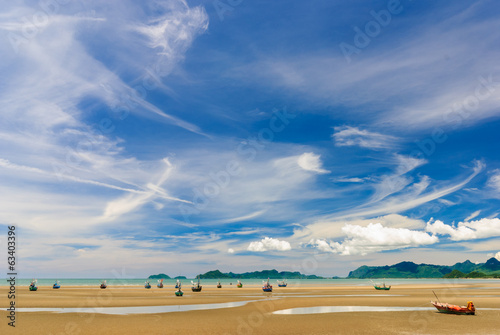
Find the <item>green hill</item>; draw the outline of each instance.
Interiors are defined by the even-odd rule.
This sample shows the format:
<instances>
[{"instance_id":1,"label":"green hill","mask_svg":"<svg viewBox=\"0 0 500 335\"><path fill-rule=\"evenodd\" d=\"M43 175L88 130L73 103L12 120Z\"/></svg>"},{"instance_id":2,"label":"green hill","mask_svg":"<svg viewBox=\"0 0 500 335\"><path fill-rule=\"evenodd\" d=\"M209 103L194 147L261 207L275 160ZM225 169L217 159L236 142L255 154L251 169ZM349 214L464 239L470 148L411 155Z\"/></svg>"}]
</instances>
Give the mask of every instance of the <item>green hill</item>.
<instances>
[{"instance_id":1,"label":"green hill","mask_svg":"<svg viewBox=\"0 0 500 335\"><path fill-rule=\"evenodd\" d=\"M475 264L467 260L467 261L450 266L426 264L416 264L412 262L403 262L388 266L362 266L355 270L350 272L347 278L436 278L483 278L480 276L489 277L500 276L500 262L495 258L491 258L485 263Z\"/></svg>"},{"instance_id":2,"label":"green hill","mask_svg":"<svg viewBox=\"0 0 500 335\"><path fill-rule=\"evenodd\" d=\"M443 278L465 278L466 276L466 274L457 269L454 269L449 273L443 276Z\"/></svg>"},{"instance_id":3,"label":"green hill","mask_svg":"<svg viewBox=\"0 0 500 335\"><path fill-rule=\"evenodd\" d=\"M157 275L151 275L147 278L150 279L171 279L168 275L161 273Z\"/></svg>"},{"instance_id":4,"label":"green hill","mask_svg":"<svg viewBox=\"0 0 500 335\"><path fill-rule=\"evenodd\" d=\"M232 272L227 273L223 273L218 270L209 271L204 274L199 275L201 279L221 279L225 278L234 279L263 279L267 278L274 279L322 279L323 277L312 275L305 275L298 272L293 272L285 271L279 272L274 269L272 270L268 270L249 272L237 274Z\"/></svg>"}]
</instances>

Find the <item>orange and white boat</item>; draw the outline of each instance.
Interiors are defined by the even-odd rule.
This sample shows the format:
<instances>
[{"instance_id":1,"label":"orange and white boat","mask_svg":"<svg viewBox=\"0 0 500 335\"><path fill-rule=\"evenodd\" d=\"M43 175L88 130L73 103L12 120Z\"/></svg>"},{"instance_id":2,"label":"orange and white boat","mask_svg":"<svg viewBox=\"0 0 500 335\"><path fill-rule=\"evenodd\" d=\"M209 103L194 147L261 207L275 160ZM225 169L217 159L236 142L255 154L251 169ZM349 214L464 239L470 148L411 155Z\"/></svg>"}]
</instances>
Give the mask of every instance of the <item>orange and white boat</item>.
<instances>
[{"instance_id":1,"label":"orange and white boat","mask_svg":"<svg viewBox=\"0 0 500 335\"><path fill-rule=\"evenodd\" d=\"M472 301L469 301L466 306L450 305L452 304L438 302L434 301L431 301L431 304L435 307L436 307L439 312L444 313L452 314L467 315L475 315L475 307Z\"/></svg>"}]
</instances>

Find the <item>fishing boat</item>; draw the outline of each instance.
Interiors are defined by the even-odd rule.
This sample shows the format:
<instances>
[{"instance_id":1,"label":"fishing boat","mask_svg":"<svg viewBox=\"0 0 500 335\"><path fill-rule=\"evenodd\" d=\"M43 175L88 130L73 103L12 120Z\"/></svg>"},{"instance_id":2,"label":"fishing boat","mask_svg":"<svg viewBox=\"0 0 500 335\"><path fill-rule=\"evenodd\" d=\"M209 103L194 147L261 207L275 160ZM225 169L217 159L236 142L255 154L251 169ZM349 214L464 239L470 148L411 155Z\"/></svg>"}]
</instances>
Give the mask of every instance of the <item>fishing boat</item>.
<instances>
[{"instance_id":1,"label":"fishing boat","mask_svg":"<svg viewBox=\"0 0 500 335\"><path fill-rule=\"evenodd\" d=\"M36 286L37 280L35 279L33 279L30 284L29 287L29 291L37 291L38 287Z\"/></svg>"},{"instance_id":2,"label":"fishing boat","mask_svg":"<svg viewBox=\"0 0 500 335\"><path fill-rule=\"evenodd\" d=\"M61 287L59 283L61 282L57 281L53 284L53 289L59 289Z\"/></svg>"},{"instance_id":3,"label":"fishing boat","mask_svg":"<svg viewBox=\"0 0 500 335\"><path fill-rule=\"evenodd\" d=\"M278 281L278 287L287 287L287 285L286 280L283 280L279 281L278 279L277 283Z\"/></svg>"},{"instance_id":4,"label":"fishing boat","mask_svg":"<svg viewBox=\"0 0 500 335\"><path fill-rule=\"evenodd\" d=\"M238 280L237 285L238 288L242 288L243 286L243 285L240 280Z\"/></svg>"},{"instance_id":5,"label":"fishing boat","mask_svg":"<svg viewBox=\"0 0 500 335\"><path fill-rule=\"evenodd\" d=\"M264 292L272 292L272 285L270 285L269 281L269 277L267 281L268 282L263 282L263 284L264 284L262 288Z\"/></svg>"},{"instance_id":6,"label":"fishing boat","mask_svg":"<svg viewBox=\"0 0 500 335\"><path fill-rule=\"evenodd\" d=\"M177 280L177 284L176 285L177 291L175 291L175 295L178 296L183 296L183 291L181 289L181 284L179 280Z\"/></svg>"},{"instance_id":7,"label":"fishing boat","mask_svg":"<svg viewBox=\"0 0 500 335\"><path fill-rule=\"evenodd\" d=\"M217 283L217 288L221 288L222 287L220 281L220 279Z\"/></svg>"},{"instance_id":8,"label":"fishing boat","mask_svg":"<svg viewBox=\"0 0 500 335\"><path fill-rule=\"evenodd\" d=\"M163 288L164 287L163 283L163 279L159 279L161 280L158 280L157 287L159 288Z\"/></svg>"},{"instance_id":9,"label":"fishing boat","mask_svg":"<svg viewBox=\"0 0 500 335\"><path fill-rule=\"evenodd\" d=\"M391 286L386 286L385 282L384 281L382 285L373 283L373 280L372 283L375 289L378 290L390 290L391 288Z\"/></svg>"},{"instance_id":10,"label":"fishing boat","mask_svg":"<svg viewBox=\"0 0 500 335\"><path fill-rule=\"evenodd\" d=\"M107 287L107 285L106 280L105 280L101 281L101 283L100 288L102 289L106 289Z\"/></svg>"},{"instance_id":11,"label":"fishing boat","mask_svg":"<svg viewBox=\"0 0 500 335\"><path fill-rule=\"evenodd\" d=\"M143 286L147 289L150 289L151 288L150 281L149 280L145 282L145 286Z\"/></svg>"},{"instance_id":12,"label":"fishing boat","mask_svg":"<svg viewBox=\"0 0 500 335\"><path fill-rule=\"evenodd\" d=\"M443 303L435 301L431 301L431 303L438 311L438 312L451 314L468 315L475 315L475 307L472 301L467 301L467 306L463 306L453 305L447 303Z\"/></svg>"},{"instance_id":13,"label":"fishing boat","mask_svg":"<svg viewBox=\"0 0 500 335\"><path fill-rule=\"evenodd\" d=\"M179 279L177 279L176 283L175 288L179 288L181 284L180 283Z\"/></svg>"},{"instance_id":14,"label":"fishing boat","mask_svg":"<svg viewBox=\"0 0 500 335\"><path fill-rule=\"evenodd\" d=\"M453 305L446 303L440 303L439 299L434 291L432 291L437 300L438 301L431 301L431 304L441 313L453 314L464 315L475 315L475 307L472 301L468 301L467 306L463 306Z\"/></svg>"},{"instance_id":15,"label":"fishing boat","mask_svg":"<svg viewBox=\"0 0 500 335\"><path fill-rule=\"evenodd\" d=\"M195 292L200 292L202 290L202 286L200 284L200 280L199 276L197 276L198 280L199 281L195 282L191 281L192 285L192 291Z\"/></svg>"}]
</instances>

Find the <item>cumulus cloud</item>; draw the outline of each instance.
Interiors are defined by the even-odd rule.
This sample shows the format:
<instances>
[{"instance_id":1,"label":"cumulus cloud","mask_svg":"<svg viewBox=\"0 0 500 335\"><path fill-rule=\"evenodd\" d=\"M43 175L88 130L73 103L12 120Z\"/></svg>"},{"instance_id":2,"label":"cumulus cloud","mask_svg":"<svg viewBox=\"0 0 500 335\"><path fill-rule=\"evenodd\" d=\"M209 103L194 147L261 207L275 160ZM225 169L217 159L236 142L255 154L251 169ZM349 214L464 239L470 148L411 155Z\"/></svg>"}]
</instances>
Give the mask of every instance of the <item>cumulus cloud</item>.
<instances>
[{"instance_id":1,"label":"cumulus cloud","mask_svg":"<svg viewBox=\"0 0 500 335\"><path fill-rule=\"evenodd\" d=\"M342 228L346 225L351 225L355 226L366 227L375 221L381 224L385 227L392 228L419 229L424 229L426 225L425 221L418 219L414 219L397 214L388 214L390 215L381 216L376 218L368 219L342 220L331 220L317 221L308 225L294 229L294 238L302 240L321 239L334 239L346 236Z\"/></svg>"},{"instance_id":2,"label":"cumulus cloud","mask_svg":"<svg viewBox=\"0 0 500 335\"><path fill-rule=\"evenodd\" d=\"M336 146L358 146L366 148L381 150L382 149L390 149L397 146L398 139L393 136L362 130L356 127L346 126L334 127L334 133L332 136Z\"/></svg>"},{"instance_id":3,"label":"cumulus cloud","mask_svg":"<svg viewBox=\"0 0 500 335\"><path fill-rule=\"evenodd\" d=\"M311 240L310 243L318 249L324 252L336 253L342 255L364 255L385 250L393 250L412 247L416 247L424 245L429 245L439 242L438 238L425 232L412 230L401 228L393 228L385 227L379 223L371 223L365 227L354 225L346 225L342 228L342 232L348 236L341 242L331 242L321 239Z\"/></svg>"},{"instance_id":4,"label":"cumulus cloud","mask_svg":"<svg viewBox=\"0 0 500 335\"><path fill-rule=\"evenodd\" d=\"M449 235L451 240L456 241L470 240L500 236L500 219L496 218L490 219L485 218L475 221L461 222L455 227L451 225L447 225L439 220L433 222L429 221L426 226L426 231L427 231L435 235Z\"/></svg>"},{"instance_id":5,"label":"cumulus cloud","mask_svg":"<svg viewBox=\"0 0 500 335\"><path fill-rule=\"evenodd\" d=\"M298 159L297 162L299 166L303 169L308 171L312 171L318 173L328 173L331 172L322 168L322 163L320 159L321 156L310 152L302 154Z\"/></svg>"},{"instance_id":6,"label":"cumulus cloud","mask_svg":"<svg viewBox=\"0 0 500 335\"><path fill-rule=\"evenodd\" d=\"M266 237L260 241L255 241L250 243L247 249L248 251L261 252L273 250L280 251L284 251L291 250L291 246L289 242L286 241L273 238Z\"/></svg>"}]
</instances>

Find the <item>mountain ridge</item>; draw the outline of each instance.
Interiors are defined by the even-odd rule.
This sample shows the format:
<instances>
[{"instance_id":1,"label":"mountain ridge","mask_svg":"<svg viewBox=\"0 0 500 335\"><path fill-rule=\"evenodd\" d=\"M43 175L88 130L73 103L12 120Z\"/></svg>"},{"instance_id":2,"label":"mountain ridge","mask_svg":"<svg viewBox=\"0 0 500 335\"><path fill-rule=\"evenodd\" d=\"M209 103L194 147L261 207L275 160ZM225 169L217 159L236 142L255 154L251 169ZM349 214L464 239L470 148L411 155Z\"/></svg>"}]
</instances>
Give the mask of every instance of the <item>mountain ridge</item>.
<instances>
[{"instance_id":1,"label":"mountain ridge","mask_svg":"<svg viewBox=\"0 0 500 335\"><path fill-rule=\"evenodd\" d=\"M449 266L443 265L426 264L424 263L418 264L406 261L391 265L379 266L368 266L364 265L350 272L347 278L356 278L360 279L369 278L441 278L453 272L452 276L472 274L476 277L478 272L488 276L500 275L500 261L495 258L490 258L484 263L475 264L469 260Z\"/></svg>"}]
</instances>

